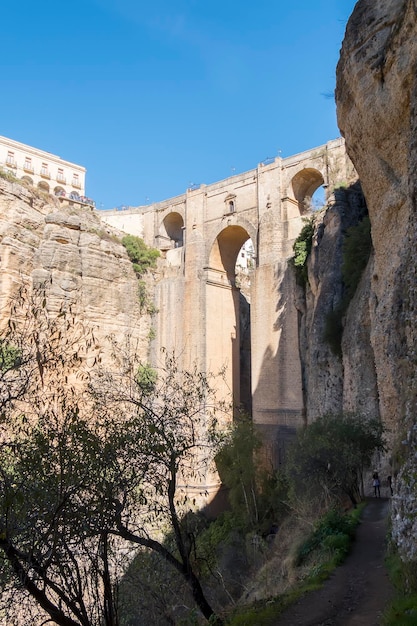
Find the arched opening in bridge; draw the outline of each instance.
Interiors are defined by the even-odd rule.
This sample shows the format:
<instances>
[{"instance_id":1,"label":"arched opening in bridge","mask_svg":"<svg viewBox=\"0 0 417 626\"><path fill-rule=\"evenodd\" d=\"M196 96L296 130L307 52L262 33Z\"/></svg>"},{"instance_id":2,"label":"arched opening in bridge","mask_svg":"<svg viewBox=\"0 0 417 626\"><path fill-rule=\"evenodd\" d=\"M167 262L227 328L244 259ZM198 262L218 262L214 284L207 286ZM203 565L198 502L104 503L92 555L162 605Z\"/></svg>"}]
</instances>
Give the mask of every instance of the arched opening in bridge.
<instances>
[{"instance_id":1,"label":"arched opening in bridge","mask_svg":"<svg viewBox=\"0 0 417 626\"><path fill-rule=\"evenodd\" d=\"M158 242L159 248L162 250L168 250L174 248L182 247L183 243L184 223L183 218L180 213L174 211L167 214L163 220L159 229Z\"/></svg>"},{"instance_id":2,"label":"arched opening in bridge","mask_svg":"<svg viewBox=\"0 0 417 626\"><path fill-rule=\"evenodd\" d=\"M323 208L326 204L327 199L326 196L326 191L324 186L319 186L313 194L311 198L311 211L317 211Z\"/></svg>"},{"instance_id":3,"label":"arched opening in bridge","mask_svg":"<svg viewBox=\"0 0 417 626\"><path fill-rule=\"evenodd\" d=\"M322 173L318 170L311 168L304 168L294 176L291 182L289 193L298 205L299 210L302 215L320 207L315 206L316 195L317 191L325 182Z\"/></svg>"},{"instance_id":4,"label":"arched opening in bridge","mask_svg":"<svg viewBox=\"0 0 417 626\"><path fill-rule=\"evenodd\" d=\"M210 371L216 372L223 368L225 372L225 394L232 392L235 415L240 409L251 414L251 366L250 303L250 276L254 255L252 242L247 231L242 226L232 225L221 231L212 245L207 272L207 320L206 334L207 364Z\"/></svg>"}]
</instances>

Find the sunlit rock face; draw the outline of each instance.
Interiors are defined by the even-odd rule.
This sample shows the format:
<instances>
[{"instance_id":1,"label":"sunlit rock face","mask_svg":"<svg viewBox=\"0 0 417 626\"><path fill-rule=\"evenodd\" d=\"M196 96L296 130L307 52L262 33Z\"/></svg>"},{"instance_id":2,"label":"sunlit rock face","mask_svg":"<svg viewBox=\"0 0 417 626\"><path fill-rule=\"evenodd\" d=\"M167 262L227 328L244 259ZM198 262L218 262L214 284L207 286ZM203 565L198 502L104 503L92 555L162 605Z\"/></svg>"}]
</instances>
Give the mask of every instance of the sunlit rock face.
<instances>
[{"instance_id":1,"label":"sunlit rock face","mask_svg":"<svg viewBox=\"0 0 417 626\"><path fill-rule=\"evenodd\" d=\"M415 559L417 530L414 499L417 494L416 433L416 310L416 254L417 232L416 222L417 100L417 16L415 3L407 0L359 0L348 23L338 66L336 94L339 126L345 138L347 149L361 180L370 215L374 255L370 284L369 326L374 358L381 416L390 431L392 447L392 467L395 478L395 495L393 501L393 535L404 556Z\"/></svg>"},{"instance_id":2,"label":"sunlit rock face","mask_svg":"<svg viewBox=\"0 0 417 626\"><path fill-rule=\"evenodd\" d=\"M8 303L21 285L27 286L30 290L42 289L45 293L47 310L53 314L63 309L70 310L94 333L96 349L104 360L111 360L109 336L122 345L131 336L136 348L146 358L148 342L149 322L140 312L139 307L137 280L117 231L104 224L90 208L79 205L69 206L60 206L57 200L0 178L0 276L1 324L5 322L10 308Z\"/></svg>"}]
</instances>

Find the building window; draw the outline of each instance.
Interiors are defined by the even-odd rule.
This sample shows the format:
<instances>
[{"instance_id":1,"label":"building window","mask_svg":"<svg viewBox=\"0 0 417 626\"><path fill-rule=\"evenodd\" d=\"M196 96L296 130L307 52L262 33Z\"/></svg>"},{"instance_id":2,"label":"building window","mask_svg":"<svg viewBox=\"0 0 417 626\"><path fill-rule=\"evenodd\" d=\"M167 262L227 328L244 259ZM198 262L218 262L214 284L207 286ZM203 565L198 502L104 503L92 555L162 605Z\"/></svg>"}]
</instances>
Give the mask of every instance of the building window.
<instances>
[{"instance_id":1,"label":"building window","mask_svg":"<svg viewBox=\"0 0 417 626\"><path fill-rule=\"evenodd\" d=\"M72 186L76 187L77 188L81 188L81 185L79 179L78 174L74 173L73 175Z\"/></svg>"},{"instance_id":2,"label":"building window","mask_svg":"<svg viewBox=\"0 0 417 626\"><path fill-rule=\"evenodd\" d=\"M34 171L34 170L31 159L30 157L25 157L23 168L26 172L30 172L33 173Z\"/></svg>"},{"instance_id":3,"label":"building window","mask_svg":"<svg viewBox=\"0 0 417 626\"><path fill-rule=\"evenodd\" d=\"M64 184L66 183L65 174L64 176L64 171L62 168L58 168L57 176L56 180Z\"/></svg>"},{"instance_id":4,"label":"building window","mask_svg":"<svg viewBox=\"0 0 417 626\"><path fill-rule=\"evenodd\" d=\"M41 176L46 178L50 178L50 175L48 169L48 164L46 163L42 163L40 174Z\"/></svg>"},{"instance_id":5,"label":"building window","mask_svg":"<svg viewBox=\"0 0 417 626\"><path fill-rule=\"evenodd\" d=\"M225 214L230 214L235 213L236 209L236 196L232 194L229 194L225 199Z\"/></svg>"},{"instance_id":6,"label":"building window","mask_svg":"<svg viewBox=\"0 0 417 626\"><path fill-rule=\"evenodd\" d=\"M10 151L8 151L6 162L6 164L10 167L16 168L17 166L14 155L14 152Z\"/></svg>"}]
</instances>

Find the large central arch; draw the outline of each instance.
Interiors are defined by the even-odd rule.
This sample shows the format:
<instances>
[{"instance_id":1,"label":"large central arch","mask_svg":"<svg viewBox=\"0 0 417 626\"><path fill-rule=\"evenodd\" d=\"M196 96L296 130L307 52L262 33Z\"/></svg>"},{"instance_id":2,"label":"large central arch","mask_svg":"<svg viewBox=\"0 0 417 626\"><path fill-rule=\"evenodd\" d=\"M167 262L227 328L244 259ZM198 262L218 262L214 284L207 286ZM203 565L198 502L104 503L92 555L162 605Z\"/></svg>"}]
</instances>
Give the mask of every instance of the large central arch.
<instances>
[{"instance_id":1,"label":"large central arch","mask_svg":"<svg viewBox=\"0 0 417 626\"><path fill-rule=\"evenodd\" d=\"M206 323L206 349L207 369L213 372L224 371L224 387L220 392L220 396L227 397L228 393L232 393L234 412L239 411L243 404L248 411L247 400L250 396L250 377L247 373L243 376L241 361L241 357L243 338L241 321L243 317L249 318L249 305L236 284L235 266L238 255L243 245L250 237L248 231L240 225L228 225L216 237L211 247L207 266L206 295L205 299L207 308ZM242 380L249 388L242 389Z\"/></svg>"}]
</instances>

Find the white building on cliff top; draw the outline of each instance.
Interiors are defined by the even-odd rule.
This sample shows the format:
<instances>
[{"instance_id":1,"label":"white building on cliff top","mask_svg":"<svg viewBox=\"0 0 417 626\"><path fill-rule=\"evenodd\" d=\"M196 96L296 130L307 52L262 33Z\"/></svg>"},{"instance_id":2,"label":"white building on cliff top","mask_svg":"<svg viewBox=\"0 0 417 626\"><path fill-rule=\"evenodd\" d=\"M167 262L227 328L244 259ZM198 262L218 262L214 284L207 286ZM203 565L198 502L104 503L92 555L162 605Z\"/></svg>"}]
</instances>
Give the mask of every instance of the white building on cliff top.
<instances>
[{"instance_id":1,"label":"white building on cliff top","mask_svg":"<svg viewBox=\"0 0 417 626\"><path fill-rule=\"evenodd\" d=\"M63 160L58 156L10 139L0 136L0 167L13 174L16 178L20 179L49 193L56 194L64 192L68 196L72 191L84 197L85 192L85 177L86 169L79 165Z\"/></svg>"}]
</instances>

